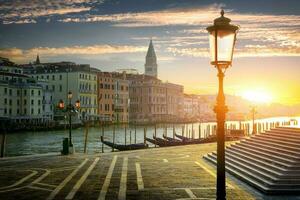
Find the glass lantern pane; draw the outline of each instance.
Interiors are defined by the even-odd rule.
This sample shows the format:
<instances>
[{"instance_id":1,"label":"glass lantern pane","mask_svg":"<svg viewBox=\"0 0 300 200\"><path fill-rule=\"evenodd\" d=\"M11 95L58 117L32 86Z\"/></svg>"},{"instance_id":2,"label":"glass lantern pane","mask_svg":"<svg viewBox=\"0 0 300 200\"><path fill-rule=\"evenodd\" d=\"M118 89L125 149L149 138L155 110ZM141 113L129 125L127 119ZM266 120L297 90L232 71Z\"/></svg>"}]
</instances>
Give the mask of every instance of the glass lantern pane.
<instances>
[{"instance_id":1,"label":"glass lantern pane","mask_svg":"<svg viewBox=\"0 0 300 200\"><path fill-rule=\"evenodd\" d=\"M217 39L218 50L218 53L217 58L219 63L223 61L226 62L231 62L233 50L234 38L235 33L231 31L220 31L219 29Z\"/></svg>"},{"instance_id":2,"label":"glass lantern pane","mask_svg":"<svg viewBox=\"0 0 300 200\"><path fill-rule=\"evenodd\" d=\"M215 31L212 31L209 35L210 52L210 57L212 62L215 61Z\"/></svg>"}]
</instances>

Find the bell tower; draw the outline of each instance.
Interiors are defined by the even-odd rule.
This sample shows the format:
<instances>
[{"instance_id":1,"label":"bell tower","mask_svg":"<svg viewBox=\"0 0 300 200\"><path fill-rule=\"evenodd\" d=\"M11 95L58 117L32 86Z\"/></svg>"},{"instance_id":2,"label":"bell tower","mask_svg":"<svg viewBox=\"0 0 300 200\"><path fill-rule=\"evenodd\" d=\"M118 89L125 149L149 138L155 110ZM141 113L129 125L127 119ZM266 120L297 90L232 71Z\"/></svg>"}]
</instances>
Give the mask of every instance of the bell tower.
<instances>
[{"instance_id":1,"label":"bell tower","mask_svg":"<svg viewBox=\"0 0 300 200\"><path fill-rule=\"evenodd\" d=\"M146 56L146 61L144 67L145 65L145 75L147 75L152 76L157 78L157 60L154 48L153 45L152 40L151 38L150 42Z\"/></svg>"}]
</instances>

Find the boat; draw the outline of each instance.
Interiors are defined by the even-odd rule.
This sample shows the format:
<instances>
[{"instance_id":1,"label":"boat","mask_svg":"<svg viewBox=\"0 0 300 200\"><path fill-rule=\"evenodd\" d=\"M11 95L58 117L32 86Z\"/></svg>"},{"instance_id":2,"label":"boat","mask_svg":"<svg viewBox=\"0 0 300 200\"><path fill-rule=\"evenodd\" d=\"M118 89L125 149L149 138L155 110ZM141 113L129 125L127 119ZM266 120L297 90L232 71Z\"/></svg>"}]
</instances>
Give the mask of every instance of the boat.
<instances>
[{"instance_id":1,"label":"boat","mask_svg":"<svg viewBox=\"0 0 300 200\"><path fill-rule=\"evenodd\" d=\"M186 137L185 137L182 135L175 134L175 136L183 141L188 141L193 140L193 139Z\"/></svg>"},{"instance_id":2,"label":"boat","mask_svg":"<svg viewBox=\"0 0 300 200\"><path fill-rule=\"evenodd\" d=\"M157 137L153 135L153 138L160 147L173 146L182 145L182 141L171 141Z\"/></svg>"},{"instance_id":3,"label":"boat","mask_svg":"<svg viewBox=\"0 0 300 200\"><path fill-rule=\"evenodd\" d=\"M143 149L148 148L148 144L140 143L126 145L113 143L108 141L105 141L103 138L103 136L101 136L101 142L106 145L112 148L116 149L120 151L133 150Z\"/></svg>"},{"instance_id":4,"label":"boat","mask_svg":"<svg viewBox=\"0 0 300 200\"><path fill-rule=\"evenodd\" d=\"M154 139L153 139L146 137L145 140L155 145L159 145L157 141Z\"/></svg>"},{"instance_id":5,"label":"boat","mask_svg":"<svg viewBox=\"0 0 300 200\"><path fill-rule=\"evenodd\" d=\"M174 142L172 141L176 142L180 142L183 140L179 140L175 138L173 138L163 135L163 138L171 142Z\"/></svg>"}]
</instances>

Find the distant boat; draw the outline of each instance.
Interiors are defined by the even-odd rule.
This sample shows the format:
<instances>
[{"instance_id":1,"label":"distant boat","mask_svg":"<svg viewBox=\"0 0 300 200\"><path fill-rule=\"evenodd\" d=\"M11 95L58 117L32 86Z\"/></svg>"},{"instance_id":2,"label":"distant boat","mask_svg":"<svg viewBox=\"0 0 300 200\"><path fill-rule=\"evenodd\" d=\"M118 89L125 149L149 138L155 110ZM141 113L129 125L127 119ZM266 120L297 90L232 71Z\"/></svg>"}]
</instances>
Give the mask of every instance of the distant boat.
<instances>
[{"instance_id":1,"label":"distant boat","mask_svg":"<svg viewBox=\"0 0 300 200\"><path fill-rule=\"evenodd\" d=\"M126 145L113 143L108 141L105 141L103 138L103 136L101 136L101 142L106 145L112 148L116 149L120 151L133 150L143 149L148 148L148 144L140 143Z\"/></svg>"},{"instance_id":2,"label":"distant boat","mask_svg":"<svg viewBox=\"0 0 300 200\"><path fill-rule=\"evenodd\" d=\"M180 142L182 141L175 138L170 137L163 135L163 138L171 142Z\"/></svg>"}]
</instances>

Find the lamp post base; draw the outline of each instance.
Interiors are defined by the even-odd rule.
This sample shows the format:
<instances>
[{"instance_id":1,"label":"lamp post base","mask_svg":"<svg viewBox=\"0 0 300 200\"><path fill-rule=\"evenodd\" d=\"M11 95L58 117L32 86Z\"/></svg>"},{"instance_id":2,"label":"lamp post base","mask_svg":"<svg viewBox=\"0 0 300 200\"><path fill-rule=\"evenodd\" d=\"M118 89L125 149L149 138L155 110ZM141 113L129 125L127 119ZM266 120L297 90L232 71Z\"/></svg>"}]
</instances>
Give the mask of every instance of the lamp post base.
<instances>
[{"instance_id":1,"label":"lamp post base","mask_svg":"<svg viewBox=\"0 0 300 200\"><path fill-rule=\"evenodd\" d=\"M69 154L74 154L75 152L75 148L72 144L72 146L69 146Z\"/></svg>"}]
</instances>

